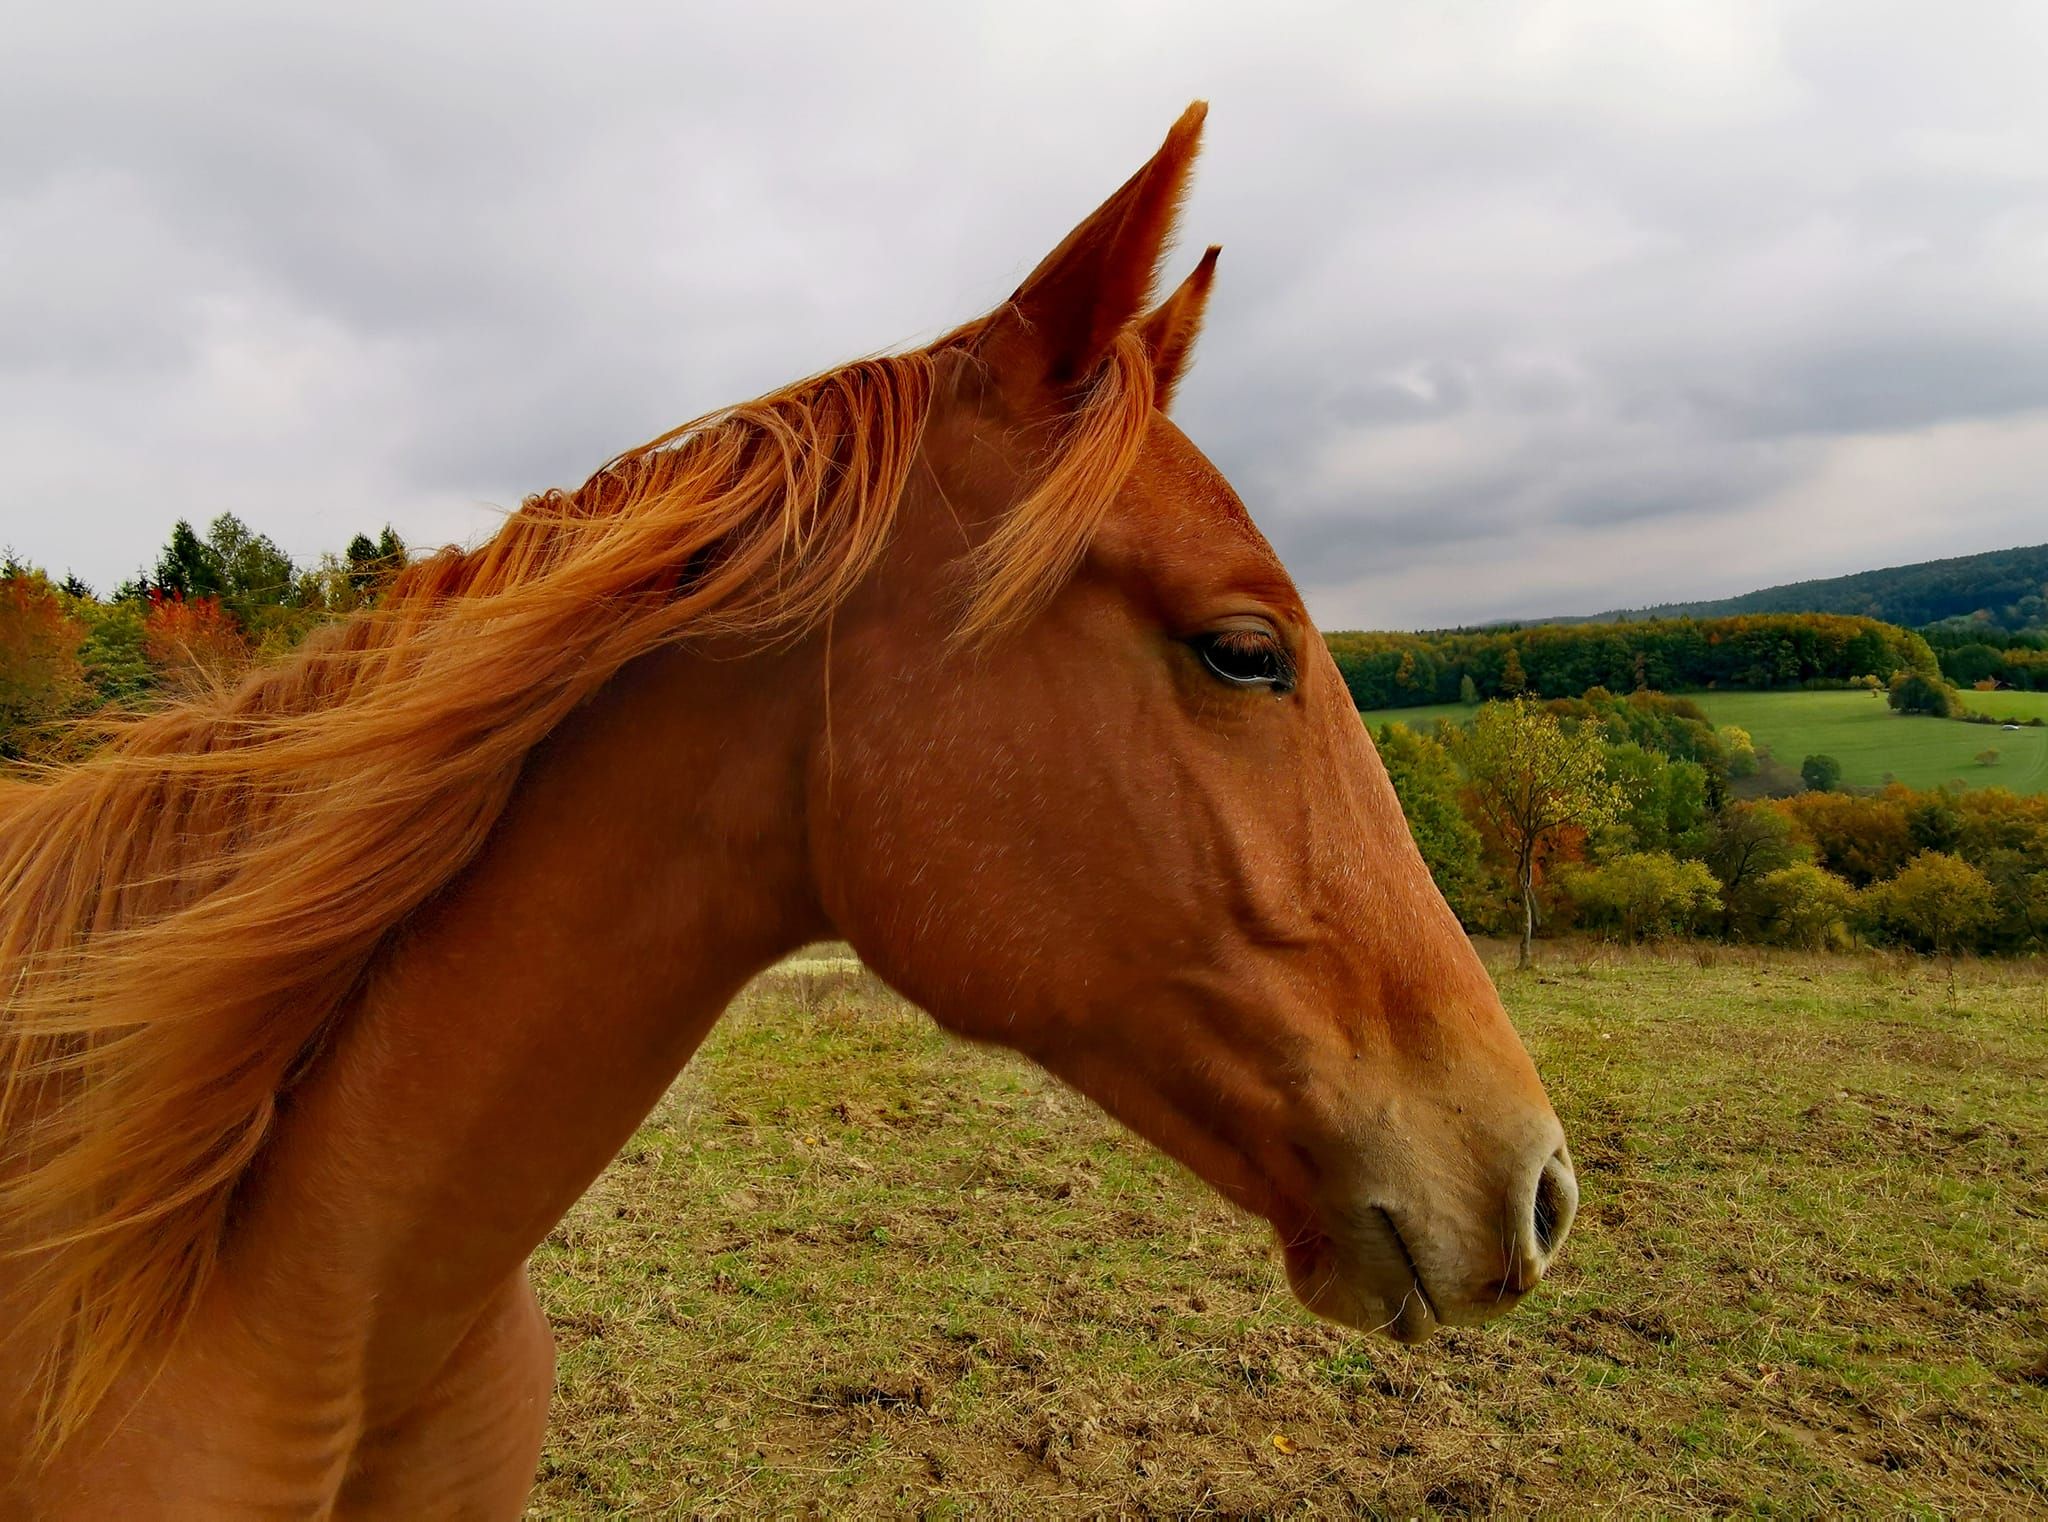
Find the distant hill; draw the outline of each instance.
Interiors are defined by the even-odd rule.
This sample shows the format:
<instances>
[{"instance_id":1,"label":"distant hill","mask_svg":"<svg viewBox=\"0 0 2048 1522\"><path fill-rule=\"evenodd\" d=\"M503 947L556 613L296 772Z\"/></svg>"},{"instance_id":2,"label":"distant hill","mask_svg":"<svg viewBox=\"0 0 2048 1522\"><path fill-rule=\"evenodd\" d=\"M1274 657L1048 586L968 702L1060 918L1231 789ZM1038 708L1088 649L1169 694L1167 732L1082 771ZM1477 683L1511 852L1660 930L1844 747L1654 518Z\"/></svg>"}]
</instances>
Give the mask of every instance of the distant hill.
<instances>
[{"instance_id":1,"label":"distant hill","mask_svg":"<svg viewBox=\"0 0 2048 1522\"><path fill-rule=\"evenodd\" d=\"M1981 615L1994 626L2011 631L2048 625L2048 543L1866 571L1843 576L1775 586L1724 599L1619 610L1561 622L1601 622L1658 618L1708 618L1761 613L1827 613L1857 615L1910 628Z\"/></svg>"}]
</instances>

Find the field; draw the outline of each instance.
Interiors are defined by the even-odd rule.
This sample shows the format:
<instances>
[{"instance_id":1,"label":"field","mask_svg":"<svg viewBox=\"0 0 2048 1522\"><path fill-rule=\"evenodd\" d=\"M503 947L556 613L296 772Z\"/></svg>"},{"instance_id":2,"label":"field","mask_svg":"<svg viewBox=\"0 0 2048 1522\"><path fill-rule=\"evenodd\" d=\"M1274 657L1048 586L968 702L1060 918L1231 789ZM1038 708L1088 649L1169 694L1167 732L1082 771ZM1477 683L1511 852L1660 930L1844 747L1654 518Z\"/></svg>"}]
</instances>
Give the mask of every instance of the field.
<instances>
[{"instance_id":1,"label":"field","mask_svg":"<svg viewBox=\"0 0 2048 1522\"><path fill-rule=\"evenodd\" d=\"M1864 691L1804 691L1770 692L1719 691L1682 694L1705 710L1715 724L1737 724L1795 773L1806 755L1824 753L1840 761L1846 784L1875 787L1889 775L1915 789L1957 781L1967 786L2002 786L2021 793L2048 793L2048 728L2011 731L1976 724L1895 715L1881 696ZM2006 721L2048 715L2048 693L1964 693L1968 705ZM1364 719L1375 728L1390 719L1426 729L1441 717L1462 723L1474 710L1457 704L1370 711ZM1999 760L1988 768L1974 758L1987 748L1999 751Z\"/></svg>"},{"instance_id":2,"label":"field","mask_svg":"<svg viewBox=\"0 0 2048 1522\"><path fill-rule=\"evenodd\" d=\"M1259 1229L1019 1060L953 1043L844 959L792 963L754 985L629 1147L538 1253L534 1272L561 1346L559 1390L533 1516L891 1515L1656 1513L1724 1511L2018 1514L2048 1507L2048 1049L2040 963L1929 964L1871 956L1818 959L1710 950L1636 953L1552 945L1535 975L1497 973L1570 1133L1586 1196L1580 1221L1546 1289L1502 1324L1408 1349L1319 1325L1291 1302Z\"/></svg>"}]
</instances>

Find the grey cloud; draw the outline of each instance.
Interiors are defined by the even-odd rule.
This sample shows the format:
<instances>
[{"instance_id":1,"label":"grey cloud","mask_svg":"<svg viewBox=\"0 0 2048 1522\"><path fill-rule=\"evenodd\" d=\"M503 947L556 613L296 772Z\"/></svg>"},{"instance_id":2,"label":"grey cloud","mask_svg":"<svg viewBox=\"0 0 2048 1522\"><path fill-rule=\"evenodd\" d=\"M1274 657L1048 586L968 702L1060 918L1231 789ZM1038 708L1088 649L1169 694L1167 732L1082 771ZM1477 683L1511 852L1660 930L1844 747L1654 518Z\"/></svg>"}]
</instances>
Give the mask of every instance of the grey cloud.
<instances>
[{"instance_id":1,"label":"grey cloud","mask_svg":"<svg viewBox=\"0 0 2048 1522\"><path fill-rule=\"evenodd\" d=\"M1895 438L1909 452L1954 426L2048 415L2048 97L2037 84L2041 23L2024 10L1963 25L1864 3L1660 9L1588 0L1501 18L1453 8L1300 4L1252 26L1223 4L1128 14L1072 3L1006 11L932 5L886 15L791 3L707 11L603 3L545 16L470 5L389 13L226 4L49 9L11 21L0 75L0 537L35 559L108 583L151 553L173 517L234 509L307 555L388 518L416 541L488 533L490 512L693 415L850 356L927 336L987 306L1134 165L1189 96L1215 105L1187 243L1224 242L1224 271L1180 421L1231 475L1329 622L1497 617L1502 589L1634 603L1694 593L1700 564L1656 560L1673 534L1699 545L1784 494L1846 492L1827 471L1842 449ZM2008 543L2012 486L1941 473L1941 549ZM1725 536L1716 549L1731 590L1827 560L1826 528ZM1593 533L1629 592L1607 597L1583 563ZM1360 581L1410 566L1397 600Z\"/></svg>"}]
</instances>

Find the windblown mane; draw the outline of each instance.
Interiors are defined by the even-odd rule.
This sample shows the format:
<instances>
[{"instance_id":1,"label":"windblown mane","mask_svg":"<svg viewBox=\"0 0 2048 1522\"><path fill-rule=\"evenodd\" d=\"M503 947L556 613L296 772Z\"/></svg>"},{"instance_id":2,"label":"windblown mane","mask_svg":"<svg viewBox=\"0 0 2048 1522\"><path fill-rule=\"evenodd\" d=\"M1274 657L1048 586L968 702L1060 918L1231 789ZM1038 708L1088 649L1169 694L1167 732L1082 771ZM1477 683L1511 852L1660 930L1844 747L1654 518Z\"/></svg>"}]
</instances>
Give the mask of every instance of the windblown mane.
<instances>
[{"instance_id":1,"label":"windblown mane","mask_svg":"<svg viewBox=\"0 0 2048 1522\"><path fill-rule=\"evenodd\" d=\"M217 1258L236 1184L262 1146L281 1094L309 1064L387 937L474 857L507 803L530 750L629 661L671 641L715 637L772 643L815 627L873 567L889 537L938 384L940 348L860 362L681 428L613 461L578 490L531 497L482 548L443 552L406 569L381 601L236 686L120 723L96 756L31 785L0 785L0 1253L28 1276L14 1335L45 1345L37 1434L50 1452L76 1431L131 1362L159 1354L197 1302ZM1120 336L1044 476L973 557L963 633L989 635L1027 618L1070 572L1136 453L1152 403L1152 371L1137 337Z\"/></svg>"}]
</instances>

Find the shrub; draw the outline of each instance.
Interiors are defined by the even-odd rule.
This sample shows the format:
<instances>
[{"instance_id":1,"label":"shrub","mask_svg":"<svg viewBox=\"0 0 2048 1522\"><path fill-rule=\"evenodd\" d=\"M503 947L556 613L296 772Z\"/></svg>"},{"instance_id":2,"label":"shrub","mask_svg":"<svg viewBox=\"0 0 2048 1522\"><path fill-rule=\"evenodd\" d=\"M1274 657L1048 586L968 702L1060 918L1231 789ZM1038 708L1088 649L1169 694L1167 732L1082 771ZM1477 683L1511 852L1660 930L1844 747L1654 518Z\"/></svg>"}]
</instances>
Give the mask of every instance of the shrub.
<instances>
[{"instance_id":1,"label":"shrub","mask_svg":"<svg viewBox=\"0 0 2048 1522\"><path fill-rule=\"evenodd\" d=\"M1938 851L1925 851L1914 858L1894 877L1865 891L1864 916L1884 934L1922 950L1951 954L1972 945L1998 918L1997 894L1984 872L1959 857Z\"/></svg>"},{"instance_id":2,"label":"shrub","mask_svg":"<svg viewBox=\"0 0 2048 1522\"><path fill-rule=\"evenodd\" d=\"M1720 908L1720 884L1703 862L1677 859L1664 852L1631 852L1597 866L1571 866L1562 873L1566 892L1589 921L1612 928L1631 941L1688 931Z\"/></svg>"},{"instance_id":3,"label":"shrub","mask_svg":"<svg viewBox=\"0 0 2048 1522\"><path fill-rule=\"evenodd\" d=\"M1850 940L1848 921L1856 902L1856 893L1844 879L1808 863L1796 863L1765 874L1758 885L1759 929L1766 938L1778 943L1814 950L1847 946Z\"/></svg>"}]
</instances>

